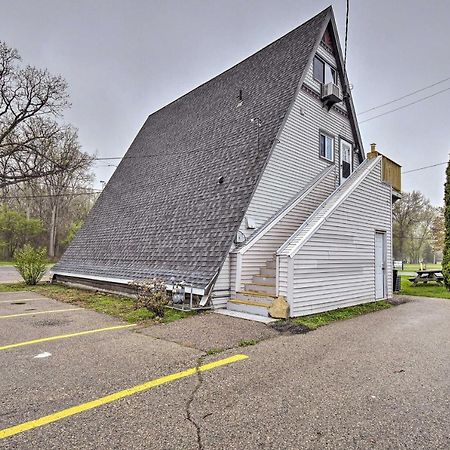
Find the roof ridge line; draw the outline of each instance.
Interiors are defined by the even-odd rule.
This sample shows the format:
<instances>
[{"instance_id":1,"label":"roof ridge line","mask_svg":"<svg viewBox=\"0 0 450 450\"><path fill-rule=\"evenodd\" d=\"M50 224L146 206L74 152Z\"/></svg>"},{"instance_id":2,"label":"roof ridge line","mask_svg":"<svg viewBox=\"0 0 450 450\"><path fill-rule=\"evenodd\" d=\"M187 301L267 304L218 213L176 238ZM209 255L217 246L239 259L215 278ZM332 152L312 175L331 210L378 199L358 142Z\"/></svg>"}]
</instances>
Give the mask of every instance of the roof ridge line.
<instances>
[{"instance_id":1,"label":"roof ridge line","mask_svg":"<svg viewBox=\"0 0 450 450\"><path fill-rule=\"evenodd\" d=\"M150 117L159 112L200 88L235 68L237 66L251 58L271 46L275 44L290 34L296 31L300 28L308 24L322 14L333 10L331 5L318 13L307 21L299 25L263 47L253 53L222 72L221 72L213 77L197 86L173 100L151 113L147 117L146 122Z\"/></svg>"}]
</instances>

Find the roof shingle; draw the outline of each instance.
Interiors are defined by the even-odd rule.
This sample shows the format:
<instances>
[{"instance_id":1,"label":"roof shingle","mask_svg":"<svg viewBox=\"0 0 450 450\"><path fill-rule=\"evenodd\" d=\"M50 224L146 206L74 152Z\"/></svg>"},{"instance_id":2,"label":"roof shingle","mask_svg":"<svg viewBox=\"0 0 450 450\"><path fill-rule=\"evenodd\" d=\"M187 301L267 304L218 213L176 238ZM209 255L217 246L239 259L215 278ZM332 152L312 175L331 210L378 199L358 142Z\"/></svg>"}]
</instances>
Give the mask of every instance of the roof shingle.
<instances>
[{"instance_id":1,"label":"roof shingle","mask_svg":"<svg viewBox=\"0 0 450 450\"><path fill-rule=\"evenodd\" d=\"M327 9L307 22L240 63L149 116L92 210L86 222L53 271L111 278L139 279L157 276L167 279L173 276L178 281L184 280L200 288L207 286L221 266L229 250L268 157L273 142L292 101L312 51L329 13ZM243 96L243 106L237 107L240 89ZM260 118L261 126L256 123L252 118Z\"/></svg>"}]
</instances>

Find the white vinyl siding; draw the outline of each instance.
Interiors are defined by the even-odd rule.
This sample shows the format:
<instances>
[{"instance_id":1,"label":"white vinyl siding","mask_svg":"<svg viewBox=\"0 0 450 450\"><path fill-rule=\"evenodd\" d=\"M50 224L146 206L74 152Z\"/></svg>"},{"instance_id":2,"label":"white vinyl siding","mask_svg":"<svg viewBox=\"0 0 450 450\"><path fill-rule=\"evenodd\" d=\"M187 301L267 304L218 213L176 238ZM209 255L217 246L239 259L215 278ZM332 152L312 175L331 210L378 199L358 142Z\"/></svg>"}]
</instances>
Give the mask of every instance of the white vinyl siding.
<instances>
[{"instance_id":1,"label":"white vinyl siding","mask_svg":"<svg viewBox=\"0 0 450 450\"><path fill-rule=\"evenodd\" d=\"M331 214L299 250L293 258L293 278L288 276L289 257L281 257L279 274L280 294L288 295L290 278L292 280L290 302L291 316L299 316L367 302L375 301L375 231L386 232L387 289L388 297L392 297L392 262L391 221L392 201L391 188L381 181L381 159L375 167L361 182L356 188Z\"/></svg>"},{"instance_id":2,"label":"white vinyl siding","mask_svg":"<svg viewBox=\"0 0 450 450\"><path fill-rule=\"evenodd\" d=\"M230 255L228 255L225 260L215 284L213 290L211 298L214 308L221 308L226 307L226 303L230 298L230 276L231 278L230 269Z\"/></svg>"},{"instance_id":3,"label":"white vinyl siding","mask_svg":"<svg viewBox=\"0 0 450 450\"><path fill-rule=\"evenodd\" d=\"M319 133L321 129L334 137L334 152L333 159L336 166L335 179L337 187L339 183L339 138L341 137L352 143L356 142L348 118L333 109L327 111L320 100L300 89L279 136L279 141L274 147L272 154L245 215L255 220L258 229L285 204L316 177L324 168L333 163L319 157ZM319 54L331 64L335 66L334 58L323 48L319 47ZM248 238L255 230L246 228L245 218L241 225L240 229ZM307 80L312 79L312 63L307 74ZM354 154L354 169L358 164L358 159ZM319 91L318 86L312 85L312 89ZM309 85L306 79L304 85Z\"/></svg>"},{"instance_id":4,"label":"white vinyl siding","mask_svg":"<svg viewBox=\"0 0 450 450\"><path fill-rule=\"evenodd\" d=\"M260 269L265 263L273 258L277 250L299 227L332 192L335 188L335 179L333 171L329 171L324 175L320 174L320 182L291 210L250 248L242 255L241 286L236 287L237 291L242 288L242 284L251 282L254 275L258 274Z\"/></svg>"}]
</instances>

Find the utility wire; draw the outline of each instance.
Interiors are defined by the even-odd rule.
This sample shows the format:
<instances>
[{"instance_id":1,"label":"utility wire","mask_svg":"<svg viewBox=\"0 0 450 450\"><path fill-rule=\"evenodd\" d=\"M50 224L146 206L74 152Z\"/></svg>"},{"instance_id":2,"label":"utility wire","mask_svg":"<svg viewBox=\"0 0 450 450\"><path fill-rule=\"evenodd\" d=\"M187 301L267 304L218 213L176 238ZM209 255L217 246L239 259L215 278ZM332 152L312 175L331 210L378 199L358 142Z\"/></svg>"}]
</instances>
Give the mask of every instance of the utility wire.
<instances>
[{"instance_id":1,"label":"utility wire","mask_svg":"<svg viewBox=\"0 0 450 450\"><path fill-rule=\"evenodd\" d=\"M392 113L397 111L408 107L421 102L428 99L445 92L450 90L450 87L447 88L439 91L425 97L423 97L415 101L380 114L374 116L364 120L358 122L361 124L375 119Z\"/></svg>"},{"instance_id":2,"label":"utility wire","mask_svg":"<svg viewBox=\"0 0 450 450\"><path fill-rule=\"evenodd\" d=\"M366 110L359 113L358 116L383 107L399 101L418 93L426 90L430 88L438 85L450 80L450 77L448 77L444 79L416 90L397 98L377 106L371 108Z\"/></svg>"},{"instance_id":3,"label":"utility wire","mask_svg":"<svg viewBox=\"0 0 450 450\"><path fill-rule=\"evenodd\" d=\"M402 172L402 174L406 174L431 168L439 166L448 164L448 162L441 162L443 163L438 163L431 165L425 166L410 170Z\"/></svg>"},{"instance_id":4,"label":"utility wire","mask_svg":"<svg viewBox=\"0 0 450 450\"><path fill-rule=\"evenodd\" d=\"M62 194L47 194L29 195L5 196L0 197L0 202L1 200L10 199L28 199L43 198L66 197L74 196L91 195L96 195L102 192L102 191L89 191L85 192L77 192Z\"/></svg>"},{"instance_id":5,"label":"utility wire","mask_svg":"<svg viewBox=\"0 0 450 450\"><path fill-rule=\"evenodd\" d=\"M348 38L348 33L349 13L349 0L347 0L346 3L346 13L345 32L345 42L344 61L344 68L346 69L347 56Z\"/></svg>"}]
</instances>

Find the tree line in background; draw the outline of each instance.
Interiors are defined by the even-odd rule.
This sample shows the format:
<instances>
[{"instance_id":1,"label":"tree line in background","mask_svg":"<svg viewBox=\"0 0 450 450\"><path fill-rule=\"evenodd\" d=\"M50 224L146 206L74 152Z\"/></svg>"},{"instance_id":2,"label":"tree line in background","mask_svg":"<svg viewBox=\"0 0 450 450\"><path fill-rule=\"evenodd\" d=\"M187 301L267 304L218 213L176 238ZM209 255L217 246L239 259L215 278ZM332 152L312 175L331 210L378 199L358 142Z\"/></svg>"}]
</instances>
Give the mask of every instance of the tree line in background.
<instances>
[{"instance_id":1,"label":"tree line in background","mask_svg":"<svg viewBox=\"0 0 450 450\"><path fill-rule=\"evenodd\" d=\"M61 77L51 75L48 71L29 66L23 66L18 51L0 42L0 252L3 259L10 259L18 249L28 243L46 247L51 258L59 256L82 223L96 199L92 186L93 176L91 172L93 157L81 150L76 129L71 125L63 123L63 112L69 107L67 82Z\"/></svg>"},{"instance_id":2,"label":"tree line in background","mask_svg":"<svg viewBox=\"0 0 450 450\"><path fill-rule=\"evenodd\" d=\"M421 263L419 262L432 263L441 262L445 236L444 221L444 208L432 206L429 200L424 197L423 194L417 191L402 194L402 198L395 203L393 209L393 247L394 259L404 261L411 263Z\"/></svg>"}]
</instances>

